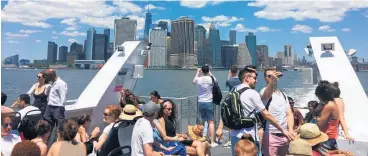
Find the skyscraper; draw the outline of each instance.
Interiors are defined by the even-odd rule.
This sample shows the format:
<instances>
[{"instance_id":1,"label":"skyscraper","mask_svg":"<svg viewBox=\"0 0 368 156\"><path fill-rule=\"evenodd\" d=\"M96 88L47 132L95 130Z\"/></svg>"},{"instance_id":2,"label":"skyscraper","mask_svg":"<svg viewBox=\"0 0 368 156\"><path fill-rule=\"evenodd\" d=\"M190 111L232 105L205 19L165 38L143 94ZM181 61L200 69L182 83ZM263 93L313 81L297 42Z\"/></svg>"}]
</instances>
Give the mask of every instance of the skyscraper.
<instances>
[{"instance_id":1,"label":"skyscraper","mask_svg":"<svg viewBox=\"0 0 368 156\"><path fill-rule=\"evenodd\" d=\"M229 33L229 39L230 45L236 44L236 31L234 30L230 30Z\"/></svg>"},{"instance_id":2,"label":"skyscraper","mask_svg":"<svg viewBox=\"0 0 368 156\"><path fill-rule=\"evenodd\" d=\"M285 45L284 48L284 56L287 57L291 57L291 52L292 48L291 50L291 45Z\"/></svg>"},{"instance_id":3,"label":"skyscraper","mask_svg":"<svg viewBox=\"0 0 368 156\"><path fill-rule=\"evenodd\" d=\"M147 11L145 21L144 34L144 38L147 39L148 39L149 33L149 29L151 28L152 22L152 15L149 11L149 4L148 7L148 13Z\"/></svg>"},{"instance_id":4,"label":"skyscraper","mask_svg":"<svg viewBox=\"0 0 368 156\"><path fill-rule=\"evenodd\" d=\"M107 37L107 45L110 41L110 30L111 29L108 28L104 29L104 33Z\"/></svg>"},{"instance_id":5,"label":"skyscraper","mask_svg":"<svg viewBox=\"0 0 368 156\"><path fill-rule=\"evenodd\" d=\"M204 61L205 60L204 55L204 50L206 34L206 30L203 26L199 25L197 25L195 29L195 41L197 41L197 55L198 65L201 66L207 63L209 63Z\"/></svg>"},{"instance_id":6,"label":"skyscraper","mask_svg":"<svg viewBox=\"0 0 368 156\"><path fill-rule=\"evenodd\" d=\"M59 56L58 61L61 62L66 62L67 61L67 57L68 47L66 46L60 46L59 49Z\"/></svg>"},{"instance_id":7,"label":"skyscraper","mask_svg":"<svg viewBox=\"0 0 368 156\"><path fill-rule=\"evenodd\" d=\"M122 17L121 19L115 19L114 24L114 38L115 36L114 43L114 47L115 49L118 45L122 45L125 41L136 41L136 35L137 25L137 21L135 20L130 19L126 17Z\"/></svg>"},{"instance_id":8,"label":"skyscraper","mask_svg":"<svg viewBox=\"0 0 368 156\"><path fill-rule=\"evenodd\" d=\"M182 17L181 19L175 20L171 22L172 26L171 39L171 52L174 54L178 54L178 66L184 67L187 66L192 66L197 63L195 62L194 61L196 56L194 54L194 20L191 19L187 17Z\"/></svg>"},{"instance_id":9,"label":"skyscraper","mask_svg":"<svg viewBox=\"0 0 368 156\"><path fill-rule=\"evenodd\" d=\"M151 29L150 32L149 38L149 42L152 43L151 48L148 55L148 67L151 68L163 68L166 66L167 62L166 57L167 59L167 51L166 46L167 33L166 29L156 28L158 29Z\"/></svg>"},{"instance_id":10,"label":"skyscraper","mask_svg":"<svg viewBox=\"0 0 368 156\"><path fill-rule=\"evenodd\" d=\"M157 26L160 27L162 27L160 28L168 31L168 22L164 21L159 21Z\"/></svg>"},{"instance_id":11,"label":"skyscraper","mask_svg":"<svg viewBox=\"0 0 368 156\"><path fill-rule=\"evenodd\" d=\"M92 56L92 60L107 60L107 50L108 46L107 42L108 38L107 35L103 34L95 34L93 43L94 49Z\"/></svg>"},{"instance_id":12,"label":"skyscraper","mask_svg":"<svg viewBox=\"0 0 368 156\"><path fill-rule=\"evenodd\" d=\"M228 68L232 68L230 67L236 64L236 58L238 51L238 47L240 46L236 45L225 45L221 47L222 59L221 57L222 65L223 67Z\"/></svg>"},{"instance_id":13,"label":"skyscraper","mask_svg":"<svg viewBox=\"0 0 368 156\"><path fill-rule=\"evenodd\" d=\"M249 50L252 60L252 65L256 66L257 65L258 65L256 49L256 36L252 33L250 31L246 37L246 44Z\"/></svg>"},{"instance_id":14,"label":"skyscraper","mask_svg":"<svg viewBox=\"0 0 368 156\"><path fill-rule=\"evenodd\" d=\"M214 24L215 23L211 23L209 30L209 36L208 38L209 42L212 46L212 56L213 54L212 61L212 65L215 67L222 67L221 58L221 44L219 30L217 30Z\"/></svg>"},{"instance_id":15,"label":"skyscraper","mask_svg":"<svg viewBox=\"0 0 368 156\"><path fill-rule=\"evenodd\" d=\"M257 53L258 57L258 65L260 65L264 67L264 66L268 66L269 65L268 52L268 46L266 45L257 45L256 48Z\"/></svg>"},{"instance_id":16,"label":"skyscraper","mask_svg":"<svg viewBox=\"0 0 368 156\"><path fill-rule=\"evenodd\" d=\"M85 57L86 55L86 60L93 60L93 56L94 46L93 47L94 43L93 45L94 41L94 36L96 32L94 28L90 28L87 32L86 50Z\"/></svg>"},{"instance_id":17,"label":"skyscraper","mask_svg":"<svg viewBox=\"0 0 368 156\"><path fill-rule=\"evenodd\" d=\"M70 53L72 53L76 55L78 61L79 60L85 60L85 51L83 51L83 45L81 44L79 44L75 42L71 44L70 47Z\"/></svg>"},{"instance_id":18,"label":"skyscraper","mask_svg":"<svg viewBox=\"0 0 368 156\"><path fill-rule=\"evenodd\" d=\"M4 64L7 65L13 64L17 66L19 66L19 55L18 54L16 55L10 56L4 59Z\"/></svg>"},{"instance_id":19,"label":"skyscraper","mask_svg":"<svg viewBox=\"0 0 368 156\"><path fill-rule=\"evenodd\" d=\"M238 49L237 58L236 56L236 61L237 67L242 68L252 63L252 59L249 51L247 47L246 43L240 43Z\"/></svg>"},{"instance_id":20,"label":"skyscraper","mask_svg":"<svg viewBox=\"0 0 368 156\"><path fill-rule=\"evenodd\" d=\"M50 64L56 63L57 57L57 51L58 45L54 42L48 41L47 57L47 61L49 65Z\"/></svg>"}]
</instances>

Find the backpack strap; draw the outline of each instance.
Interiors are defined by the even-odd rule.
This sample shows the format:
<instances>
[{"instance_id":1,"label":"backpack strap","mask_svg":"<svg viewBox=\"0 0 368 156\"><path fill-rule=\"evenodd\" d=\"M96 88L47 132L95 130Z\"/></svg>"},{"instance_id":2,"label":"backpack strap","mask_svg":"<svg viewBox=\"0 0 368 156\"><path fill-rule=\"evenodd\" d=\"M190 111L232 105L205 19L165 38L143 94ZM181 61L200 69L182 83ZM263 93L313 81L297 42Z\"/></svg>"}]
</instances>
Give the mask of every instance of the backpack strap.
<instances>
[{"instance_id":1,"label":"backpack strap","mask_svg":"<svg viewBox=\"0 0 368 156\"><path fill-rule=\"evenodd\" d=\"M214 86L215 81L213 76L210 76L212 80L212 85Z\"/></svg>"}]
</instances>

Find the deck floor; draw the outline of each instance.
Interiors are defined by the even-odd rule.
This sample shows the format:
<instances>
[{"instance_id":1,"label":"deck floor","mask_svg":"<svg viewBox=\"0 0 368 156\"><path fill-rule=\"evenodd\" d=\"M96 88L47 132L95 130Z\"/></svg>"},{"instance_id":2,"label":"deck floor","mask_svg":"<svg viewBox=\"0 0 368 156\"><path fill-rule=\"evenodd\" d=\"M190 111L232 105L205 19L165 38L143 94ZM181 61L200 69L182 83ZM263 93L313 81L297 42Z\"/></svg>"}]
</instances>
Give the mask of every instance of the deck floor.
<instances>
[{"instance_id":1,"label":"deck floor","mask_svg":"<svg viewBox=\"0 0 368 156\"><path fill-rule=\"evenodd\" d=\"M214 156L231 156L231 148L225 148L221 146L223 145L219 145L219 146L212 148L211 149L211 155Z\"/></svg>"}]
</instances>

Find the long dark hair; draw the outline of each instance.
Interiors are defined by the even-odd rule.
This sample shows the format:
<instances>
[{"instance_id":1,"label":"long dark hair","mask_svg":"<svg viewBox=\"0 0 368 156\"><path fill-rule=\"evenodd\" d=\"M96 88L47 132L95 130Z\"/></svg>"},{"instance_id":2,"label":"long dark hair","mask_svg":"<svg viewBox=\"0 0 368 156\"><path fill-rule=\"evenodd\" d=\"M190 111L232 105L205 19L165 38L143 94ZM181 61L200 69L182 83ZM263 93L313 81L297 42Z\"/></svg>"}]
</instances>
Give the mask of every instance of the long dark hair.
<instances>
[{"instance_id":1,"label":"long dark hair","mask_svg":"<svg viewBox=\"0 0 368 156\"><path fill-rule=\"evenodd\" d=\"M172 112L171 116L168 117L168 119L172 121L176 121L177 116L175 115L177 114L176 109L176 104L170 99L166 99L160 104L161 106L161 107L158 114L158 118L160 118L164 116L164 109L166 108L164 104L167 102L171 103L172 105Z\"/></svg>"},{"instance_id":2,"label":"long dark hair","mask_svg":"<svg viewBox=\"0 0 368 156\"><path fill-rule=\"evenodd\" d=\"M315 95L320 98L320 100L324 102L333 101L334 99L334 92L333 94L334 90L332 88L331 82L330 84L329 82L325 80L321 80L318 84L318 85L315 90Z\"/></svg>"},{"instance_id":3,"label":"long dark hair","mask_svg":"<svg viewBox=\"0 0 368 156\"><path fill-rule=\"evenodd\" d=\"M340 98L341 91L340 91L339 87L339 83L337 82L335 82L331 84L332 91L334 98Z\"/></svg>"}]
</instances>

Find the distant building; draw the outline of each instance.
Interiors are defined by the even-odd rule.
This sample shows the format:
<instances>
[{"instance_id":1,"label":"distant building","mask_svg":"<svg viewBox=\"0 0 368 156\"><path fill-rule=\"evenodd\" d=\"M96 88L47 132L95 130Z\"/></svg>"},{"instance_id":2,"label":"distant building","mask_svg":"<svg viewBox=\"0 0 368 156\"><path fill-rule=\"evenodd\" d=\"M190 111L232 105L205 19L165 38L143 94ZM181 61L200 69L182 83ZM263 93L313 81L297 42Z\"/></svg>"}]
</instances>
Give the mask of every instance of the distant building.
<instances>
[{"instance_id":1,"label":"distant building","mask_svg":"<svg viewBox=\"0 0 368 156\"><path fill-rule=\"evenodd\" d=\"M230 68L234 65L236 65L236 59L238 51L238 47L240 47L237 45L225 45L221 47L222 65L222 66L226 68Z\"/></svg>"},{"instance_id":2,"label":"distant building","mask_svg":"<svg viewBox=\"0 0 368 156\"><path fill-rule=\"evenodd\" d=\"M257 45L256 48L258 59L258 66L260 66L264 67L269 65L268 54L268 46L266 45Z\"/></svg>"},{"instance_id":3,"label":"distant building","mask_svg":"<svg viewBox=\"0 0 368 156\"><path fill-rule=\"evenodd\" d=\"M177 20L173 20L171 23L171 53L176 54L178 54L179 60L178 58L178 63L180 67L193 66L196 64L193 60L195 56L194 55L194 20L187 17L183 17Z\"/></svg>"},{"instance_id":4,"label":"distant building","mask_svg":"<svg viewBox=\"0 0 368 156\"><path fill-rule=\"evenodd\" d=\"M168 31L168 22L164 21L159 21L157 26L160 27L162 27L160 28Z\"/></svg>"},{"instance_id":5,"label":"distant building","mask_svg":"<svg viewBox=\"0 0 368 156\"><path fill-rule=\"evenodd\" d=\"M215 67L222 67L221 58L221 43L219 30L217 30L214 24L215 23L211 23L209 30L209 34L208 41L209 41L208 43L212 45L212 66Z\"/></svg>"},{"instance_id":6,"label":"distant building","mask_svg":"<svg viewBox=\"0 0 368 156\"><path fill-rule=\"evenodd\" d=\"M154 29L150 29L149 38L149 42L152 43L151 48L148 55L148 67L151 68L165 68L167 63L165 62L167 62L166 57L167 59L167 52L166 48L167 48L166 42L167 38L167 33L166 29L156 28Z\"/></svg>"},{"instance_id":7,"label":"distant building","mask_svg":"<svg viewBox=\"0 0 368 156\"><path fill-rule=\"evenodd\" d=\"M97 69L101 67L105 64L105 60L75 60L74 63L75 68L90 69Z\"/></svg>"},{"instance_id":8,"label":"distant building","mask_svg":"<svg viewBox=\"0 0 368 156\"><path fill-rule=\"evenodd\" d=\"M67 62L67 58L68 48L67 46L60 46L59 49L59 54L58 61L61 63Z\"/></svg>"},{"instance_id":9,"label":"distant building","mask_svg":"<svg viewBox=\"0 0 368 156\"><path fill-rule=\"evenodd\" d=\"M159 26L157 25L159 24L151 24L150 29L154 29Z\"/></svg>"},{"instance_id":10,"label":"distant building","mask_svg":"<svg viewBox=\"0 0 368 156\"><path fill-rule=\"evenodd\" d=\"M234 30L230 30L229 33L229 44L232 45L236 44L236 31Z\"/></svg>"},{"instance_id":11,"label":"distant building","mask_svg":"<svg viewBox=\"0 0 368 156\"><path fill-rule=\"evenodd\" d=\"M170 64L170 60L171 46L171 37L169 36L167 36L166 41L166 47L167 45L166 50L167 50L166 54L167 66L172 66Z\"/></svg>"},{"instance_id":12,"label":"distant building","mask_svg":"<svg viewBox=\"0 0 368 156\"><path fill-rule=\"evenodd\" d=\"M73 42L70 46L70 53L75 53L75 56L76 54L78 60L85 60L85 51L83 51L83 45L81 44L79 44L75 42ZM86 43L86 40L85 41Z\"/></svg>"},{"instance_id":13,"label":"distant building","mask_svg":"<svg viewBox=\"0 0 368 156\"><path fill-rule=\"evenodd\" d=\"M229 45L233 45L231 44L230 43L230 42L226 40L221 40L221 47L224 46Z\"/></svg>"},{"instance_id":14,"label":"distant building","mask_svg":"<svg viewBox=\"0 0 368 156\"><path fill-rule=\"evenodd\" d=\"M86 55L86 59L84 60L93 60L93 54L95 46L94 48L93 44L94 46L94 37L96 33L95 29L94 28L90 28L87 32L86 50L85 57Z\"/></svg>"},{"instance_id":15,"label":"distant building","mask_svg":"<svg viewBox=\"0 0 368 156\"><path fill-rule=\"evenodd\" d=\"M74 65L74 61L77 60L77 53L75 52L69 52L67 55L67 63L68 67L74 67L72 68L76 67Z\"/></svg>"},{"instance_id":16,"label":"distant building","mask_svg":"<svg viewBox=\"0 0 368 156\"><path fill-rule=\"evenodd\" d=\"M202 65L206 64L211 65L213 65L213 52L212 48L213 48L212 44L208 43L208 40L206 40L205 43L203 50L203 59L200 61L203 61L203 64Z\"/></svg>"},{"instance_id":17,"label":"distant building","mask_svg":"<svg viewBox=\"0 0 368 156\"><path fill-rule=\"evenodd\" d=\"M48 42L47 56L48 64L52 64L56 63L57 59L57 51L58 45L54 42L48 41Z\"/></svg>"},{"instance_id":18,"label":"distant building","mask_svg":"<svg viewBox=\"0 0 368 156\"><path fill-rule=\"evenodd\" d=\"M292 51L292 46L290 45L285 45L284 48L284 57L291 57L292 53L291 55Z\"/></svg>"},{"instance_id":19,"label":"distant building","mask_svg":"<svg viewBox=\"0 0 368 156\"><path fill-rule=\"evenodd\" d=\"M43 59L41 60L35 60L34 59L33 64L38 65L47 65L48 64L48 60L47 59Z\"/></svg>"},{"instance_id":20,"label":"distant building","mask_svg":"<svg viewBox=\"0 0 368 156\"><path fill-rule=\"evenodd\" d=\"M20 61L19 59L19 64L20 66L29 65L30 64L30 60L25 59L21 59Z\"/></svg>"},{"instance_id":21,"label":"distant building","mask_svg":"<svg viewBox=\"0 0 368 156\"><path fill-rule=\"evenodd\" d=\"M148 11L146 14L145 18L144 33L144 38L147 39L148 39L149 35L149 31L152 27L151 28L152 22L152 15L149 11L149 8Z\"/></svg>"},{"instance_id":22,"label":"distant building","mask_svg":"<svg viewBox=\"0 0 368 156\"><path fill-rule=\"evenodd\" d=\"M114 43L114 47L115 49L118 45L122 45L125 41L136 41L136 35L137 25L137 21L135 20L130 19L126 17L122 17L121 19L115 19L114 24L114 38L115 36Z\"/></svg>"},{"instance_id":23,"label":"distant building","mask_svg":"<svg viewBox=\"0 0 368 156\"><path fill-rule=\"evenodd\" d=\"M250 53L246 44L247 43L240 43L238 49L238 51L236 59L236 63L237 67L242 68L246 66L247 65L251 65L252 63L252 59Z\"/></svg>"},{"instance_id":24,"label":"distant building","mask_svg":"<svg viewBox=\"0 0 368 156\"><path fill-rule=\"evenodd\" d=\"M110 30L111 29L107 28L105 30L104 28L104 33L107 37L107 44L111 43L110 42Z\"/></svg>"},{"instance_id":25,"label":"distant building","mask_svg":"<svg viewBox=\"0 0 368 156\"><path fill-rule=\"evenodd\" d=\"M108 41L108 36L104 34L95 34L94 37L93 45L94 49L92 56L92 60L107 60L107 52L108 44L107 39Z\"/></svg>"},{"instance_id":26,"label":"distant building","mask_svg":"<svg viewBox=\"0 0 368 156\"><path fill-rule=\"evenodd\" d=\"M271 57L268 57L268 64L271 68L272 67L276 65L275 58Z\"/></svg>"},{"instance_id":27,"label":"distant building","mask_svg":"<svg viewBox=\"0 0 368 156\"><path fill-rule=\"evenodd\" d=\"M206 36L206 30L203 26L199 25L197 25L195 29L195 40L197 43L197 55L198 65L201 66L207 63L209 63L204 61L205 60L204 53L205 40Z\"/></svg>"},{"instance_id":28,"label":"distant building","mask_svg":"<svg viewBox=\"0 0 368 156\"><path fill-rule=\"evenodd\" d=\"M114 44L115 43L111 42L108 44L107 55L107 60L111 57L114 52Z\"/></svg>"},{"instance_id":29,"label":"distant building","mask_svg":"<svg viewBox=\"0 0 368 156\"><path fill-rule=\"evenodd\" d=\"M256 65L254 66L258 65L258 61L257 57L256 48L257 43L256 42L256 36L252 33L250 31L246 37L246 41L247 47L249 50L252 60L252 65Z\"/></svg>"},{"instance_id":30,"label":"distant building","mask_svg":"<svg viewBox=\"0 0 368 156\"><path fill-rule=\"evenodd\" d=\"M178 68L182 66L179 66L179 54L169 54L169 63L171 67Z\"/></svg>"},{"instance_id":31,"label":"distant building","mask_svg":"<svg viewBox=\"0 0 368 156\"><path fill-rule=\"evenodd\" d=\"M276 57L277 58L281 59L281 64L284 65L286 64L284 63L288 61L285 61L284 53L282 52L277 52Z\"/></svg>"},{"instance_id":32,"label":"distant building","mask_svg":"<svg viewBox=\"0 0 368 156\"><path fill-rule=\"evenodd\" d=\"M19 64L19 55L12 55L14 56L10 56L4 59L4 64L7 65L11 65L12 64L17 66L18 68Z\"/></svg>"}]
</instances>

